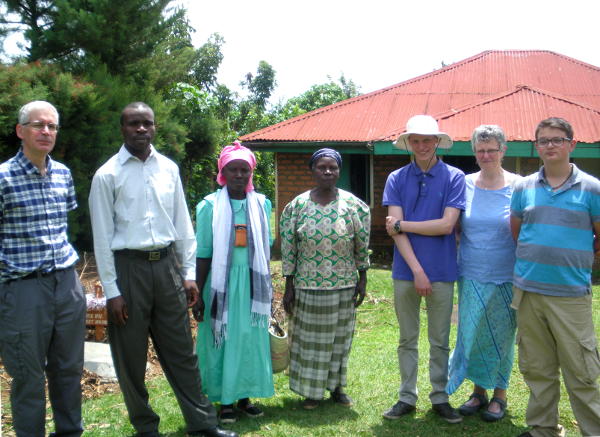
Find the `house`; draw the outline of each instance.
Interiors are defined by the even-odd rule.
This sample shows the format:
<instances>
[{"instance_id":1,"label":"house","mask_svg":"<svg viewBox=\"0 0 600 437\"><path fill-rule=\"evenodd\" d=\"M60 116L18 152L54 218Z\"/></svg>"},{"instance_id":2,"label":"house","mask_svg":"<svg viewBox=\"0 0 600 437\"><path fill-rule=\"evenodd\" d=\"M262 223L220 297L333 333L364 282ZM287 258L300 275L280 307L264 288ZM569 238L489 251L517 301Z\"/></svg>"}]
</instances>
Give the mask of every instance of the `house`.
<instances>
[{"instance_id":1,"label":"house","mask_svg":"<svg viewBox=\"0 0 600 437\"><path fill-rule=\"evenodd\" d=\"M314 186L306 164L311 153L322 147L336 148L342 154L344 162L338 186L351 191L370 204L373 218L371 245L373 249L392 248L384 227L386 211L381 205L383 189L388 173L410 162L407 152L394 147L393 142L405 129L405 122L414 114L428 114L437 119L441 130L448 133L454 140L453 148L439 151L444 161L456 166L468 173L477 169L470 145L472 130L483 123L501 125L507 135L508 147L504 164L508 170L525 175L538 169L540 162L533 145L535 127L540 120L552 116L564 117L573 125L578 146L572 156L578 166L591 174L600 175L600 109L600 68L550 51L523 50L485 51L485 52L407 81L306 113L241 137L243 144L255 150L276 152L276 203L278 215L294 196Z\"/></svg>"}]
</instances>

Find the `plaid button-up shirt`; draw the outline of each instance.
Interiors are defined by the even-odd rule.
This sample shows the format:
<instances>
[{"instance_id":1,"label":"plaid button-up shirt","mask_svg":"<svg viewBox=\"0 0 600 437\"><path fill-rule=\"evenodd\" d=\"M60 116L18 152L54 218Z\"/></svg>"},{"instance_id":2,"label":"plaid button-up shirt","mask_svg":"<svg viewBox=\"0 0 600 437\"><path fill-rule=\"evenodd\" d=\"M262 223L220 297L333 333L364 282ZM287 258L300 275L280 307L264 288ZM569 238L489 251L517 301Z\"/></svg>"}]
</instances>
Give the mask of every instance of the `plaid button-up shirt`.
<instances>
[{"instance_id":1,"label":"plaid button-up shirt","mask_svg":"<svg viewBox=\"0 0 600 437\"><path fill-rule=\"evenodd\" d=\"M20 150L15 156L0 165L0 282L16 279L37 270L45 272L67 268L75 264L78 259L77 254L67 239L67 213L77 207L73 182L69 168L47 157L47 173L42 177L38 170Z\"/></svg>"}]
</instances>

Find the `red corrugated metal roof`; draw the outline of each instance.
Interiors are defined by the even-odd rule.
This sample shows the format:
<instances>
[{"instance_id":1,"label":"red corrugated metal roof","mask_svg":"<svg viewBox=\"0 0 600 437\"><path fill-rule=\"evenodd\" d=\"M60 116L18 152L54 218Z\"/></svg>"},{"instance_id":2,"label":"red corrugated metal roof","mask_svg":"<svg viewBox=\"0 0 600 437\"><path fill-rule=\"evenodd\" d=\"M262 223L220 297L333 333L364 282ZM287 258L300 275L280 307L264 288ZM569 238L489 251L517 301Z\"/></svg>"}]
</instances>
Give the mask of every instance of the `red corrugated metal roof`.
<instances>
[{"instance_id":1,"label":"red corrugated metal roof","mask_svg":"<svg viewBox=\"0 0 600 437\"><path fill-rule=\"evenodd\" d=\"M321 141L344 142L366 142L387 139L404 131L406 121L414 114L429 114L440 120L440 127L458 141L470 139L473 128L483 123L494 123L503 127L510 141L531 141L536 124L542 119L551 116L562 116L573 124L577 140L585 142L599 142L600 136L600 68L582 62L550 51L510 51L488 51L432 72L392 86L321 108L241 137L244 142L314 142Z\"/></svg>"}]
</instances>

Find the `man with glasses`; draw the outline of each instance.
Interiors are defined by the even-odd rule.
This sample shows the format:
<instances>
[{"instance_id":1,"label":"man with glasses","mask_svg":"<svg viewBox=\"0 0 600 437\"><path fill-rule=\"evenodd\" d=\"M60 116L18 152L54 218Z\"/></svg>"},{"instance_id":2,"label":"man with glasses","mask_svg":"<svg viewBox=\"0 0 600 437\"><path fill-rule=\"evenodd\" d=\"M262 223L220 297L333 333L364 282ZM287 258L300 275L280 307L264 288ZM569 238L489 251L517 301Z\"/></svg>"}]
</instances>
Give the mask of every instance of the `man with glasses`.
<instances>
[{"instance_id":1,"label":"man with glasses","mask_svg":"<svg viewBox=\"0 0 600 437\"><path fill-rule=\"evenodd\" d=\"M16 132L23 144L15 156L0 165L0 355L6 370L11 377L11 401L14 430L17 436L45 436L46 401L44 384L47 378L56 436L80 436L83 432L81 414L81 377L83 369L86 302L74 265L79 258L67 238L67 213L77 207L73 182L69 169L48 156L54 148L58 130L59 116L55 107L46 101L32 101L19 110Z\"/></svg>"},{"instance_id":2,"label":"man with glasses","mask_svg":"<svg viewBox=\"0 0 600 437\"><path fill-rule=\"evenodd\" d=\"M449 337L453 298L454 283L458 275L456 245L454 229L460 213L465 207L465 180L463 171L446 164L436 156L437 148L450 148L453 142L447 134L439 131L436 120L427 115L416 115L408 121L405 133L399 136L395 146L413 153L413 162L391 173L386 182L383 197L383 205L388 207L387 232L395 242L392 273L395 293L395 308L400 330L398 353L401 378L399 401L382 415L386 419L396 419L414 411L417 400L417 386L419 322L421 299L426 299L428 319L428 336L430 347L430 361L429 370L432 389L429 396L435 412L448 423L459 423L463 419L448 402L448 396L445 390L448 378Z\"/></svg>"},{"instance_id":3,"label":"man with glasses","mask_svg":"<svg viewBox=\"0 0 600 437\"><path fill-rule=\"evenodd\" d=\"M148 342L150 336L166 376L172 387L187 425L189 436L236 437L236 433L218 428L215 409L202 391L197 358L193 349L188 309L197 302L199 293L196 283L196 240L185 199L177 165L156 150L152 144L156 129L153 110L144 102L134 102L124 108L121 115L121 131L125 141L118 153L108 160L94 175L89 199L96 261L107 299L107 308L109 319L108 334L116 372L132 424L140 437L158 437L159 417L150 406L145 382Z\"/></svg>"},{"instance_id":4,"label":"man with glasses","mask_svg":"<svg viewBox=\"0 0 600 437\"><path fill-rule=\"evenodd\" d=\"M600 233L600 181L579 169L570 160L570 155L576 146L571 125L562 118L549 118L539 123L535 133L535 146L543 162L539 171L516 183L511 202L511 227L517 246L512 306L517 310L519 367L530 390L526 421L533 428L519 437L552 437L564 435L564 429L558 422L558 403L560 395L559 369L563 376L574 415L583 436L600 436L600 394L597 379L600 374L600 364L592 314L591 272Z\"/></svg>"}]
</instances>

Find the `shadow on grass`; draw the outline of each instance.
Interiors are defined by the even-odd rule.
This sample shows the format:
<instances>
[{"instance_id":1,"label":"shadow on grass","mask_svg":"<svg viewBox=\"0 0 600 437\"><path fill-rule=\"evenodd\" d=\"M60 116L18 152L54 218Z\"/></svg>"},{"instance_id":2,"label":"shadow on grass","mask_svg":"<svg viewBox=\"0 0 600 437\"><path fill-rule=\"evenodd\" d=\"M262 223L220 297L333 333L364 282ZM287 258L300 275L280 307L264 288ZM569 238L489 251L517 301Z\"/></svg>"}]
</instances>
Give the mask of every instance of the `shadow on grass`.
<instances>
[{"instance_id":1,"label":"shadow on grass","mask_svg":"<svg viewBox=\"0 0 600 437\"><path fill-rule=\"evenodd\" d=\"M382 423L371 427L372 436L378 437L419 436L423 437L436 436L455 436L508 437L517 436L527 430L528 428L514 424L509 413L500 421L491 423L483 421L478 415L464 417L462 422L455 424L451 424L447 423L431 410L423 414L417 414L413 413L396 420L387 420L382 418Z\"/></svg>"},{"instance_id":2,"label":"shadow on grass","mask_svg":"<svg viewBox=\"0 0 600 437\"><path fill-rule=\"evenodd\" d=\"M359 414L351 408L346 407L336 404L329 399L322 400L317 408L313 410L306 410L302 408L302 398L291 396L280 399L279 405L271 406L261 406L265 414L263 417L254 419L242 417L240 421L236 423L235 431L242 432L257 432L262 428L274 425L286 424L301 428L308 428L334 425L339 422L353 421L359 418Z\"/></svg>"}]
</instances>

